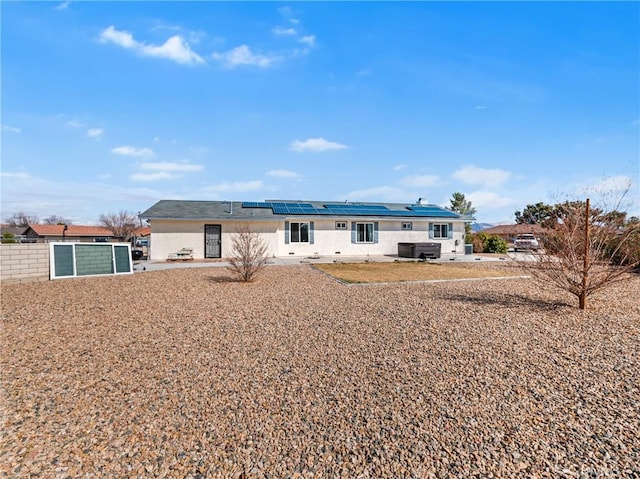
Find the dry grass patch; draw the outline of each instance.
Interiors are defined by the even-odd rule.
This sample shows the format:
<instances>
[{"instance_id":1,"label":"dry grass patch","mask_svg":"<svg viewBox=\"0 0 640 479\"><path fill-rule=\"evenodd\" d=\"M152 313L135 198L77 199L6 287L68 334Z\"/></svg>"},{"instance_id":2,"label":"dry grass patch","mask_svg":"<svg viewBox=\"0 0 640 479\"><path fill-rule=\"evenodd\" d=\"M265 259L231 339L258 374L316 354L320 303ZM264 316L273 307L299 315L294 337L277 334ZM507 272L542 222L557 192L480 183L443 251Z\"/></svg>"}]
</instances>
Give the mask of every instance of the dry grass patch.
<instances>
[{"instance_id":1,"label":"dry grass patch","mask_svg":"<svg viewBox=\"0 0 640 479\"><path fill-rule=\"evenodd\" d=\"M448 280L499 277L516 275L520 273L503 269L495 269L479 267L475 265L458 265L424 262L388 262L386 263L343 263L315 264L314 266L324 272L338 279L351 283L372 283L441 280Z\"/></svg>"}]
</instances>

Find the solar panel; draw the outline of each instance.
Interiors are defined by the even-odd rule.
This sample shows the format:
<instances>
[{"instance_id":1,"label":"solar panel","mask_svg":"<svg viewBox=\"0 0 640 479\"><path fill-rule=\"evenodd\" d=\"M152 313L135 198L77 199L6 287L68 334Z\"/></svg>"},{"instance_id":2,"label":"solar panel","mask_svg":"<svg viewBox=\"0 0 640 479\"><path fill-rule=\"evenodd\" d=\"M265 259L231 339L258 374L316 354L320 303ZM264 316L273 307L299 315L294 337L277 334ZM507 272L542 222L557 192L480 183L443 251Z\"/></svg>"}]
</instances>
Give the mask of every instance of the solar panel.
<instances>
[{"instance_id":1,"label":"solar panel","mask_svg":"<svg viewBox=\"0 0 640 479\"><path fill-rule=\"evenodd\" d=\"M272 207L272 203L268 202L243 202L242 205L243 208L270 208Z\"/></svg>"},{"instance_id":2,"label":"solar panel","mask_svg":"<svg viewBox=\"0 0 640 479\"><path fill-rule=\"evenodd\" d=\"M405 209L390 209L386 206L380 205L338 204L326 204L321 207L316 207L310 203L276 202L266 202L262 203L254 202L245 202L242 207L272 208L273 213L279 215L321 215L344 216L359 216L364 217L368 216L391 217L412 217L459 218L458 214L440 207L434 206L406 206Z\"/></svg>"},{"instance_id":3,"label":"solar panel","mask_svg":"<svg viewBox=\"0 0 640 479\"><path fill-rule=\"evenodd\" d=\"M381 205L373 205L353 204L349 204L346 203L342 204L325 204L324 206L325 208L334 209L357 210L388 210L387 206Z\"/></svg>"}]
</instances>

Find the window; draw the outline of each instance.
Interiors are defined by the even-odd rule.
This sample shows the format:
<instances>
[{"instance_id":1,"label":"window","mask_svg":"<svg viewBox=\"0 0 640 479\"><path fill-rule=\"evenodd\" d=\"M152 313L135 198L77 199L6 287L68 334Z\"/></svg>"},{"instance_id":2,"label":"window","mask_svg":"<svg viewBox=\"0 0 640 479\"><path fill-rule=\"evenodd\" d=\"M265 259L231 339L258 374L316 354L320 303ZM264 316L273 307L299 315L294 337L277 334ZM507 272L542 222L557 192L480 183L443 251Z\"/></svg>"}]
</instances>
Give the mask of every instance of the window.
<instances>
[{"instance_id":1,"label":"window","mask_svg":"<svg viewBox=\"0 0 640 479\"><path fill-rule=\"evenodd\" d=\"M356 243L374 243L374 223L356 223Z\"/></svg>"},{"instance_id":2,"label":"window","mask_svg":"<svg viewBox=\"0 0 640 479\"><path fill-rule=\"evenodd\" d=\"M347 228L347 222L341 221L336 221L335 225L335 229L342 230L346 230Z\"/></svg>"},{"instance_id":3,"label":"window","mask_svg":"<svg viewBox=\"0 0 640 479\"><path fill-rule=\"evenodd\" d=\"M412 230L412 223L410 222L403 222L401 225L401 229L404 230Z\"/></svg>"},{"instance_id":4,"label":"window","mask_svg":"<svg viewBox=\"0 0 640 479\"><path fill-rule=\"evenodd\" d=\"M295 222L290 222L290 241L293 243L309 243L309 223Z\"/></svg>"},{"instance_id":5,"label":"window","mask_svg":"<svg viewBox=\"0 0 640 479\"><path fill-rule=\"evenodd\" d=\"M440 239L445 239L449 237L449 225L447 224L433 224L433 238Z\"/></svg>"}]
</instances>

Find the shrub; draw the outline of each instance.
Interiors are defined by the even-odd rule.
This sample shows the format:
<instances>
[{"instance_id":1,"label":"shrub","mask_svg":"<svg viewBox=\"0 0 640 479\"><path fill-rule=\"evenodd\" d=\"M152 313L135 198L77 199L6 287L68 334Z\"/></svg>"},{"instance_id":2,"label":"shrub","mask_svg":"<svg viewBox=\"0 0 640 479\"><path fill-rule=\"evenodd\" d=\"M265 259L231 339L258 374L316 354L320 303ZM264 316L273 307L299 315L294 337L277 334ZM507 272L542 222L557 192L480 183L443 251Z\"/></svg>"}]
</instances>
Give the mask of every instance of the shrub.
<instances>
[{"instance_id":1,"label":"shrub","mask_svg":"<svg viewBox=\"0 0 640 479\"><path fill-rule=\"evenodd\" d=\"M473 244L473 252L476 253L483 253L484 251L484 239L477 234L478 235L473 235L472 239L471 244Z\"/></svg>"},{"instance_id":2,"label":"shrub","mask_svg":"<svg viewBox=\"0 0 640 479\"><path fill-rule=\"evenodd\" d=\"M484 244L484 252L489 253L496 253L503 254L507 253L507 242L502 238L498 236L492 235L487 238Z\"/></svg>"},{"instance_id":3,"label":"shrub","mask_svg":"<svg viewBox=\"0 0 640 479\"><path fill-rule=\"evenodd\" d=\"M507 242L499 236L491 235L480 232L473 235L472 241L474 253L507 253Z\"/></svg>"},{"instance_id":4,"label":"shrub","mask_svg":"<svg viewBox=\"0 0 640 479\"><path fill-rule=\"evenodd\" d=\"M17 241L15 237L12 233L8 232L6 232L2 234L1 242L4 243L8 244L9 243L17 243Z\"/></svg>"},{"instance_id":5,"label":"shrub","mask_svg":"<svg viewBox=\"0 0 640 479\"><path fill-rule=\"evenodd\" d=\"M267 247L260 235L247 227L241 227L232 238L232 256L229 260L231 272L238 277L241 281L249 282L267 265Z\"/></svg>"}]
</instances>

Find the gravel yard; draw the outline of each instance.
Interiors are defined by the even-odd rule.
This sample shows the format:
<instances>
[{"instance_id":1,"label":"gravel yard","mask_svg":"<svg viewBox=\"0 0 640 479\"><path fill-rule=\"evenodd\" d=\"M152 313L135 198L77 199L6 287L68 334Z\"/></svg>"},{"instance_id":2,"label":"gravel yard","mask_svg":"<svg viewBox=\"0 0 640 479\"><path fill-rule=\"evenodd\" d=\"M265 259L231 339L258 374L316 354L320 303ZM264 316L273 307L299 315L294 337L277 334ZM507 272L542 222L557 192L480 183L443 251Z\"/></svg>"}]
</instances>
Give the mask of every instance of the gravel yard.
<instances>
[{"instance_id":1,"label":"gravel yard","mask_svg":"<svg viewBox=\"0 0 640 479\"><path fill-rule=\"evenodd\" d=\"M254 284L234 283L222 267L147 272L123 277L91 278L2 286L0 477L393 477L640 477L640 277L634 277L590 300L588 311L578 311L574 297L538 288L528 279L481 280L451 283L345 286L308 266L269 266Z\"/></svg>"}]
</instances>

